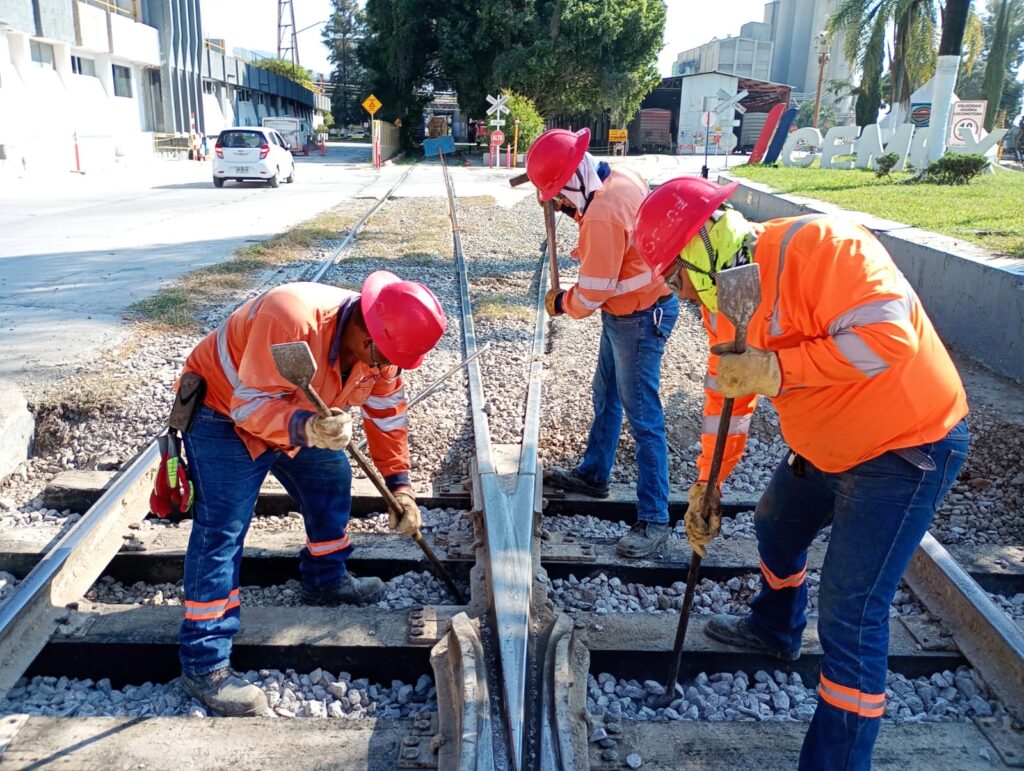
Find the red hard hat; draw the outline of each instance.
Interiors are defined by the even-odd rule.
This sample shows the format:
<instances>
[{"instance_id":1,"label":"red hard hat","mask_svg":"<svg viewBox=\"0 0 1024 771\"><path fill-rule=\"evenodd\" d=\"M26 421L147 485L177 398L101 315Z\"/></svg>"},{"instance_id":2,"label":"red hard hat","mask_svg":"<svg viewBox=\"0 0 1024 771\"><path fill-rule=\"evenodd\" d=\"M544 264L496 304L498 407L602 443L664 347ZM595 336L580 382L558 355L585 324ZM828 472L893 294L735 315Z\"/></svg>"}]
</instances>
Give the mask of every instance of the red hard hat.
<instances>
[{"instance_id":1,"label":"red hard hat","mask_svg":"<svg viewBox=\"0 0 1024 771\"><path fill-rule=\"evenodd\" d=\"M534 186L539 190L542 202L550 200L561 191L577 169L589 145L590 133L588 127L577 132L561 129L553 129L544 133L531 145L526 158L526 172Z\"/></svg>"},{"instance_id":2,"label":"red hard hat","mask_svg":"<svg viewBox=\"0 0 1024 771\"><path fill-rule=\"evenodd\" d=\"M646 198L638 211L632 236L634 245L643 259L656 274L662 274L711 215L736 189L738 181L720 186L705 179L693 177L679 177L671 180L661 185Z\"/></svg>"},{"instance_id":3,"label":"red hard hat","mask_svg":"<svg viewBox=\"0 0 1024 771\"><path fill-rule=\"evenodd\" d=\"M375 271L367 277L361 289L361 306L367 329L375 345L390 362L404 369L414 369L420 365L426 353L432 349L446 330L445 314L434 294L425 286L416 282L404 281L388 271Z\"/></svg>"}]
</instances>

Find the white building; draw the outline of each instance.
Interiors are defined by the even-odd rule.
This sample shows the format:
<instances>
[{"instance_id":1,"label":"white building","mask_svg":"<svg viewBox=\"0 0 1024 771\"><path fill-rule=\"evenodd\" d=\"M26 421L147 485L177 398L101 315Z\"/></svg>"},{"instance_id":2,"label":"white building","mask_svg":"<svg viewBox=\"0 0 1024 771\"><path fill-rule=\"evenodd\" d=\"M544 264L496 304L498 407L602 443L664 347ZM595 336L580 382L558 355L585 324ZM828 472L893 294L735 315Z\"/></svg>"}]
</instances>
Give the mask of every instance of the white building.
<instances>
[{"instance_id":1,"label":"white building","mask_svg":"<svg viewBox=\"0 0 1024 771\"><path fill-rule=\"evenodd\" d=\"M17 164L27 168L75 169L75 137L82 166L106 165L121 157L149 151L152 143L143 132L153 130L144 96L145 69L161 64L157 30L132 16L132 0L97 3L82 1L35 3L30 0L0 0L0 164Z\"/></svg>"},{"instance_id":2,"label":"white building","mask_svg":"<svg viewBox=\"0 0 1024 771\"><path fill-rule=\"evenodd\" d=\"M310 131L330 106L327 97L224 51L224 46L203 39L199 0L0 0L0 170L98 170L127 158L149 155L156 149L187 148L192 133L213 136L229 125L258 125L265 116L288 115L302 118Z\"/></svg>"},{"instance_id":3,"label":"white building","mask_svg":"<svg viewBox=\"0 0 1024 771\"><path fill-rule=\"evenodd\" d=\"M770 80L773 49L773 43L767 39L759 39L742 35L738 37L717 38L696 48L680 53L673 67L673 75L687 75L711 72L719 72L766 81Z\"/></svg>"}]
</instances>

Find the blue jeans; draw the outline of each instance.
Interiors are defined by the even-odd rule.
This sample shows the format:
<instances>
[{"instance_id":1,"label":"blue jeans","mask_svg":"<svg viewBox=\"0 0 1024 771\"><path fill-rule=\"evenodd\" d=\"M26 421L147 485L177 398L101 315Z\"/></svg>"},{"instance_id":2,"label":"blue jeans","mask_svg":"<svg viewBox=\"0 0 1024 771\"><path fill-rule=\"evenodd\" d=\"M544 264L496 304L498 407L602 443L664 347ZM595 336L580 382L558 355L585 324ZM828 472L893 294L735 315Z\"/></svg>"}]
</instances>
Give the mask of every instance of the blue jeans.
<instances>
[{"instance_id":1,"label":"blue jeans","mask_svg":"<svg viewBox=\"0 0 1024 771\"><path fill-rule=\"evenodd\" d=\"M300 553L301 586L307 590L327 589L337 584L346 573L345 562L353 550L345 530L351 511L351 471L345 452L303 447L293 459L278 451L267 451L254 460L235 431L233 421L203 405L183 439L196 496L191 533L185 559L184 572L185 617L179 634L182 669L188 675L204 674L229 665L232 638L239 628L239 576L244 540L262 484L268 472L275 476L301 508L308 542Z\"/></svg>"},{"instance_id":2,"label":"blue jeans","mask_svg":"<svg viewBox=\"0 0 1024 771\"><path fill-rule=\"evenodd\" d=\"M592 384L594 415L585 453L576 473L596 483L608 483L619 441L624 411L629 420L631 434L636 442L637 486L637 516L640 521L668 523L668 452L664 415L659 395L661 362L666 344L678 317L679 301L673 294L647 309L622 316L602 312L602 333L597 367Z\"/></svg>"},{"instance_id":3,"label":"blue jeans","mask_svg":"<svg viewBox=\"0 0 1024 771\"><path fill-rule=\"evenodd\" d=\"M821 573L818 630L823 653L818 705L802 747L799 769L868 769L884 706L889 635L889 609L899 582L938 507L957 476L967 456L969 432L965 419L938 442L920 446L917 466L892 451L840 473L827 473L787 457L779 464L755 513L755 526L762 565L762 587L752 603L751 626L765 642L782 649L798 651L806 621L807 587L804 578L810 544L822 526L833 525ZM922 470L929 457L936 469Z\"/></svg>"}]
</instances>

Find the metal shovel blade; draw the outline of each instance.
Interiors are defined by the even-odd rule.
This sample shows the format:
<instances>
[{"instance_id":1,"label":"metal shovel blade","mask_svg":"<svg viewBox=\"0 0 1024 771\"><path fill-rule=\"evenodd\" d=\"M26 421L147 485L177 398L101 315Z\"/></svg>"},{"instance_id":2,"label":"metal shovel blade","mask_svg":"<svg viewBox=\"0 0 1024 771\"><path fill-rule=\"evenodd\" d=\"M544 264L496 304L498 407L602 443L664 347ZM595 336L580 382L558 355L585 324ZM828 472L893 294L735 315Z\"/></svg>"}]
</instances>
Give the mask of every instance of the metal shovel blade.
<instances>
[{"instance_id":1,"label":"metal shovel blade","mask_svg":"<svg viewBox=\"0 0 1024 771\"><path fill-rule=\"evenodd\" d=\"M719 309L736 328L746 327L761 301L760 267L755 262L747 265L727 269L717 274L718 303Z\"/></svg>"},{"instance_id":2,"label":"metal shovel blade","mask_svg":"<svg viewBox=\"0 0 1024 771\"><path fill-rule=\"evenodd\" d=\"M307 342L302 341L271 345L272 356L279 374L289 382L304 390L311 383L317 370L317 364Z\"/></svg>"}]
</instances>

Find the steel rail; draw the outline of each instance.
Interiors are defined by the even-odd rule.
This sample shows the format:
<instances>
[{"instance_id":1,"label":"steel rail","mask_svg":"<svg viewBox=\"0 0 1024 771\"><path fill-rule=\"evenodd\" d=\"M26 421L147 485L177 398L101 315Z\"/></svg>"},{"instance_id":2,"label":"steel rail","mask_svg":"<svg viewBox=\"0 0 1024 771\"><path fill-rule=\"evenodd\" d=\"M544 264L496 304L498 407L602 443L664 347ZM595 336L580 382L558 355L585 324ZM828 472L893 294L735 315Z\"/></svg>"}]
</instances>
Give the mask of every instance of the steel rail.
<instances>
[{"instance_id":1,"label":"steel rail","mask_svg":"<svg viewBox=\"0 0 1024 771\"><path fill-rule=\"evenodd\" d=\"M159 457L158 445L152 441L114 480L101 497L65 535L53 546L0 608L0 695L5 694L21 676L49 640L65 610L65 605L80 598L99 577L123 544L123 535L130 523L142 520L148 512L148 498Z\"/></svg>"},{"instance_id":2,"label":"steel rail","mask_svg":"<svg viewBox=\"0 0 1024 771\"><path fill-rule=\"evenodd\" d=\"M359 232L371 216L392 196L394 192L407 178L415 166L410 166L388 190L384 195L377 199L368 211L358 220L332 254L324 260L314 273L308 280L315 283L320 281L329 269L335 265L341 258L342 254L350 248Z\"/></svg>"}]
</instances>

